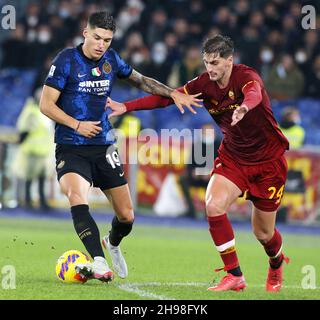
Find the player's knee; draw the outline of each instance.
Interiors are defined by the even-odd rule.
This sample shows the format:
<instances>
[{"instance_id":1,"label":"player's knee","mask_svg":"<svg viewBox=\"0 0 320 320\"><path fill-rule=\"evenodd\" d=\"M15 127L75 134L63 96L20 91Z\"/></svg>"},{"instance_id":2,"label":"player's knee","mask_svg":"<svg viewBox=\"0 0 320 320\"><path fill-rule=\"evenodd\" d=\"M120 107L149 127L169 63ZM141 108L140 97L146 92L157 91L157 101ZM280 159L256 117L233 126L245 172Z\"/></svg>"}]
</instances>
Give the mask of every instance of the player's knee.
<instances>
[{"instance_id":1,"label":"player's knee","mask_svg":"<svg viewBox=\"0 0 320 320\"><path fill-rule=\"evenodd\" d=\"M214 198L210 198L212 199L206 200L206 212L207 216L216 216L221 215L225 213L227 208L226 207L226 203L224 199Z\"/></svg>"},{"instance_id":2,"label":"player's knee","mask_svg":"<svg viewBox=\"0 0 320 320\"><path fill-rule=\"evenodd\" d=\"M272 237L272 232L267 230L261 229L253 228L253 232L257 240L262 244L266 244Z\"/></svg>"},{"instance_id":3,"label":"player's knee","mask_svg":"<svg viewBox=\"0 0 320 320\"><path fill-rule=\"evenodd\" d=\"M81 192L74 190L68 190L66 193L66 195L68 198L71 205L73 205L82 204L87 202L86 196L81 193Z\"/></svg>"},{"instance_id":4,"label":"player's knee","mask_svg":"<svg viewBox=\"0 0 320 320\"><path fill-rule=\"evenodd\" d=\"M133 224L134 220L134 216L132 215L133 216L128 216L120 218L118 218L121 223Z\"/></svg>"},{"instance_id":5,"label":"player's knee","mask_svg":"<svg viewBox=\"0 0 320 320\"><path fill-rule=\"evenodd\" d=\"M120 214L117 215L119 222L124 223L132 224L134 221L134 211L132 206L130 205L128 205L121 209L121 210Z\"/></svg>"}]
</instances>

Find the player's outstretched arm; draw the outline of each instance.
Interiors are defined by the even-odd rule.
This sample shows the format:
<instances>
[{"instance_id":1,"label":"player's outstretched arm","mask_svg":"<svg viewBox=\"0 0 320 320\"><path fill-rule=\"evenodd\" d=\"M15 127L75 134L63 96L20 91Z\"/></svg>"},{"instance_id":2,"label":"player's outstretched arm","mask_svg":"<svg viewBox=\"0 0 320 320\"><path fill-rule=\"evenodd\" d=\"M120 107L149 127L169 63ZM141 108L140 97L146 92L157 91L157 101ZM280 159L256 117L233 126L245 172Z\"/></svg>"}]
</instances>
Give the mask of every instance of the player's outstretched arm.
<instances>
[{"instance_id":1,"label":"player's outstretched arm","mask_svg":"<svg viewBox=\"0 0 320 320\"><path fill-rule=\"evenodd\" d=\"M109 119L115 116L119 116L126 112L130 112L136 110L151 110L157 108L163 108L170 105L174 103L174 100L170 98L166 98L158 95L151 95L122 103L115 101L108 97L106 103L105 108L109 108L113 111L108 116ZM179 88L178 90L183 90L183 88Z\"/></svg>"},{"instance_id":2,"label":"player's outstretched arm","mask_svg":"<svg viewBox=\"0 0 320 320\"><path fill-rule=\"evenodd\" d=\"M103 129L99 125L100 121L80 121L68 115L61 109L56 105L56 103L60 95L60 91L50 86L44 85L40 101L40 111L45 115L54 121L69 127L75 130L80 134L86 137L91 138L97 135Z\"/></svg>"},{"instance_id":3,"label":"player's outstretched arm","mask_svg":"<svg viewBox=\"0 0 320 320\"><path fill-rule=\"evenodd\" d=\"M196 113L192 106L201 107L202 99L197 98L201 93L193 95L188 95L167 86L152 78L147 77L141 74L135 70L133 70L130 76L126 80L131 84L148 93L155 95L159 95L164 97L171 98L178 108L182 114L184 111L183 106L188 108L192 113Z\"/></svg>"},{"instance_id":4,"label":"player's outstretched arm","mask_svg":"<svg viewBox=\"0 0 320 320\"><path fill-rule=\"evenodd\" d=\"M246 113L259 105L262 100L261 86L258 82L253 80L248 83L243 89L244 99L241 105L234 110L232 117L232 121L231 126L233 126L237 124L244 117Z\"/></svg>"}]
</instances>

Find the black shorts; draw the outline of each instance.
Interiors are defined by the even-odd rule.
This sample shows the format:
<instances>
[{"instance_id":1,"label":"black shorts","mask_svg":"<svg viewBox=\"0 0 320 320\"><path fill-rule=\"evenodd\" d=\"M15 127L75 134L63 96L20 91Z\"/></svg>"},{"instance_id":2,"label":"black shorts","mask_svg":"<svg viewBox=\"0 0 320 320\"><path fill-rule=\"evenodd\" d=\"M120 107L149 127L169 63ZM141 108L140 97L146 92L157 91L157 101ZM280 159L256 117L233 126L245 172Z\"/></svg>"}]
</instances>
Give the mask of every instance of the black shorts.
<instances>
[{"instance_id":1,"label":"black shorts","mask_svg":"<svg viewBox=\"0 0 320 320\"><path fill-rule=\"evenodd\" d=\"M56 145L56 167L58 182L64 174L72 172L78 174L87 180L90 184L103 190L112 188L127 184L127 180L124 176L124 172L120 162L117 150L114 145L80 145L82 146L74 145Z\"/></svg>"}]
</instances>

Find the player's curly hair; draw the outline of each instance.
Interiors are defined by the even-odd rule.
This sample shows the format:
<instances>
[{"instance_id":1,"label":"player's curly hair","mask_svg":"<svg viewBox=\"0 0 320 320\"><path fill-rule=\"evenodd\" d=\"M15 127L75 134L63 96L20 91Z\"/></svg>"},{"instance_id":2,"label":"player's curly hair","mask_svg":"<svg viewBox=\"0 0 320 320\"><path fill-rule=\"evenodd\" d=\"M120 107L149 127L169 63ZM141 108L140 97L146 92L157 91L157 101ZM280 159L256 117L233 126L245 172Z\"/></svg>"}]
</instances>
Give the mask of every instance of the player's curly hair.
<instances>
[{"instance_id":1,"label":"player's curly hair","mask_svg":"<svg viewBox=\"0 0 320 320\"><path fill-rule=\"evenodd\" d=\"M101 12L96 12L90 15L88 19L88 23L90 27L95 28L102 28L108 30L112 30L110 31L115 32L116 30L116 25L114 19L112 15L105 11L99 11Z\"/></svg>"},{"instance_id":2,"label":"player's curly hair","mask_svg":"<svg viewBox=\"0 0 320 320\"><path fill-rule=\"evenodd\" d=\"M210 54L213 53L220 54L220 57L224 58L228 57L233 54L234 50L234 45L232 39L227 36L220 35L216 35L215 37L209 38L204 41L202 49L202 53Z\"/></svg>"}]
</instances>

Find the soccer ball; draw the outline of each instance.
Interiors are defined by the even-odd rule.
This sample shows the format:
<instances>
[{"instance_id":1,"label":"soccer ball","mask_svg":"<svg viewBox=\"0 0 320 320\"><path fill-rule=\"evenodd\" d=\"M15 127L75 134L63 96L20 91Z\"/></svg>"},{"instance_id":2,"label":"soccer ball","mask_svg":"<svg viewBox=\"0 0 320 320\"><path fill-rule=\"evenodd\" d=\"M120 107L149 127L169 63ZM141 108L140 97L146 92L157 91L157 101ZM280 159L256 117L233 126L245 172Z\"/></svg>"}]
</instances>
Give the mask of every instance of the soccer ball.
<instances>
[{"instance_id":1,"label":"soccer ball","mask_svg":"<svg viewBox=\"0 0 320 320\"><path fill-rule=\"evenodd\" d=\"M78 250L70 250L65 252L61 255L57 261L56 266L56 274L59 280L60 280L65 283L75 283L79 282L83 283L87 281L87 279L83 278L78 274L77 274L75 269L75 265L79 263L89 263L90 261L89 257L85 254L82 252Z\"/></svg>"}]
</instances>

